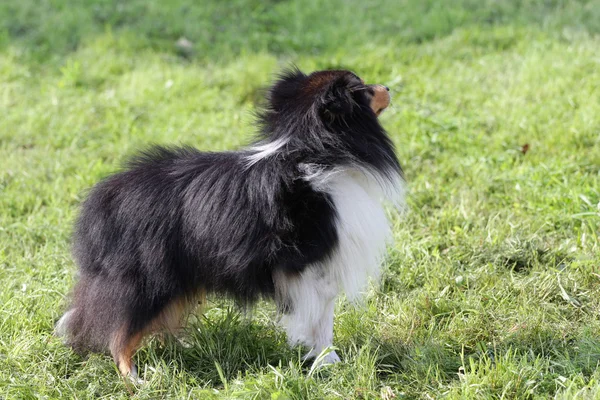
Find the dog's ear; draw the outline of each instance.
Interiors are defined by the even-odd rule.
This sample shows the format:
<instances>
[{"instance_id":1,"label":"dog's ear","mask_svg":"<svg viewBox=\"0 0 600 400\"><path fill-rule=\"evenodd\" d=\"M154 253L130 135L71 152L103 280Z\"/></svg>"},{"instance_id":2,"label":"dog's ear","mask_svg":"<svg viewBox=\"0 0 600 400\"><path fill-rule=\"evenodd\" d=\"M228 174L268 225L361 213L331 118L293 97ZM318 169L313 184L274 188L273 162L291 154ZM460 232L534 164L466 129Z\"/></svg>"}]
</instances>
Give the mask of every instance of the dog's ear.
<instances>
[{"instance_id":1,"label":"dog's ear","mask_svg":"<svg viewBox=\"0 0 600 400\"><path fill-rule=\"evenodd\" d=\"M346 76L342 76L335 79L328 85L323 96L323 109L327 112L335 116L345 115L351 113L353 108L354 103L349 87L349 82Z\"/></svg>"},{"instance_id":2,"label":"dog's ear","mask_svg":"<svg viewBox=\"0 0 600 400\"><path fill-rule=\"evenodd\" d=\"M271 109L275 111L279 111L291 102L291 101L297 94L302 83L306 80L307 76L296 67L293 67L284 71L279 75L278 79L269 91L268 100Z\"/></svg>"}]
</instances>

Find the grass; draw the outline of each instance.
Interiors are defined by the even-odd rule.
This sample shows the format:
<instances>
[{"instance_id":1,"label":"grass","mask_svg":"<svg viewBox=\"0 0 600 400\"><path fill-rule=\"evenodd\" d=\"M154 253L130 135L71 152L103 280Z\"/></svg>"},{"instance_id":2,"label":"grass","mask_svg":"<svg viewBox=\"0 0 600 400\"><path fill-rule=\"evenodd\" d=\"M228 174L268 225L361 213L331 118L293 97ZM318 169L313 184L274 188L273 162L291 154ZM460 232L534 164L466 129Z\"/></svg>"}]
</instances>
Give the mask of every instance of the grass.
<instances>
[{"instance_id":1,"label":"grass","mask_svg":"<svg viewBox=\"0 0 600 400\"><path fill-rule=\"evenodd\" d=\"M442 2L411 0L382 2L344 1L316 2L239 0L231 2L177 0L170 2L98 0L24 0L0 3L0 398L254 398L258 399L529 398L600 398L600 240L600 3L555 0ZM65 307L75 270L69 251L72 222L87 188L112 171L129 155L150 143L185 143L212 150L232 149L247 143L253 132L251 113L273 74L293 61L307 71L339 65L353 69L367 81L384 83L391 88L394 106L381 117L396 144L410 185L409 212L394 221L395 242L389 253L382 284L371 288L361 308L338 303L334 338L344 363L312 371L301 365L299 349L288 349L284 335L272 321L273 306L261 303L249 318L227 301L213 298L206 314L190 321L186 343L151 341L135 356L146 384L129 388L118 376L111 359L104 355L78 356L52 336L53 325ZM194 47L175 45L184 36Z\"/></svg>"}]
</instances>

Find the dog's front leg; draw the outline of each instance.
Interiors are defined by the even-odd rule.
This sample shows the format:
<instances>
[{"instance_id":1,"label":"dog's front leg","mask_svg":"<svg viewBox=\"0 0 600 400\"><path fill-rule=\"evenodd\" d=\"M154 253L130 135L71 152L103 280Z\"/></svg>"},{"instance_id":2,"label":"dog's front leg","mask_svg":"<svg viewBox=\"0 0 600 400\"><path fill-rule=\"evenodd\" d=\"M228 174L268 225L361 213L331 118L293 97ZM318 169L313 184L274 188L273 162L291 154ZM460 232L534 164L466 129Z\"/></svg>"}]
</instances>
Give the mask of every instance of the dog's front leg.
<instances>
[{"instance_id":1,"label":"dog's front leg","mask_svg":"<svg viewBox=\"0 0 600 400\"><path fill-rule=\"evenodd\" d=\"M321 317L313 325L312 331L313 333L311 350L305 355L305 359L315 358L316 359L322 351L333 345L333 331L334 319L335 297L334 297L324 306L323 313ZM330 350L322 359L318 361L326 364L339 362L341 360L334 350Z\"/></svg>"},{"instance_id":2,"label":"dog's front leg","mask_svg":"<svg viewBox=\"0 0 600 400\"><path fill-rule=\"evenodd\" d=\"M275 274L278 305L283 314L282 321L287 332L288 340L291 345L301 344L311 349L303 358L308 359L317 357L322 351L333 345L333 328L335 301L338 291L337 284L320 265L310 266L300 274L280 272ZM341 360L333 349L323 357L319 362L328 363L334 363Z\"/></svg>"}]
</instances>

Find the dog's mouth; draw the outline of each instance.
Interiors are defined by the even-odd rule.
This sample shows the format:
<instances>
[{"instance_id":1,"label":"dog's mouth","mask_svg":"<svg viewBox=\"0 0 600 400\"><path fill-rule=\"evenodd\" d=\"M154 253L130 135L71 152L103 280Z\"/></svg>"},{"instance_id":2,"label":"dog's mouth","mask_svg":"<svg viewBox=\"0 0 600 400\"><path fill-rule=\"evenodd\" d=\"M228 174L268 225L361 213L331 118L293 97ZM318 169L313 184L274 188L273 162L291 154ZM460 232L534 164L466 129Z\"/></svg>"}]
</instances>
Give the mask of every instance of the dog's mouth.
<instances>
[{"instance_id":1,"label":"dog's mouth","mask_svg":"<svg viewBox=\"0 0 600 400\"><path fill-rule=\"evenodd\" d=\"M389 88L385 86L381 85L372 85L373 96L372 96L370 105L373 111L378 118L384 110L389 106L391 99L389 92Z\"/></svg>"}]
</instances>

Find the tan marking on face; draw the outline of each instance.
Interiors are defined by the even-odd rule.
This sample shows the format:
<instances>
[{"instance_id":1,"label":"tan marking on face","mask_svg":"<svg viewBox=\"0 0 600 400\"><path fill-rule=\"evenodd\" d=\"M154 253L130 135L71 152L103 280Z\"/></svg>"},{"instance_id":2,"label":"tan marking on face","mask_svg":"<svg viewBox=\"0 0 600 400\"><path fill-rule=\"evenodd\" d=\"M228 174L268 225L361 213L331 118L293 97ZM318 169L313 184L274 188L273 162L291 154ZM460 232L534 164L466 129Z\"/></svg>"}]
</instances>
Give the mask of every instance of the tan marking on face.
<instances>
[{"instance_id":1,"label":"tan marking on face","mask_svg":"<svg viewBox=\"0 0 600 400\"><path fill-rule=\"evenodd\" d=\"M373 85L372 87L374 94L371 100L370 106L378 117L384 109L388 107L390 103L391 97L386 87L382 85Z\"/></svg>"}]
</instances>

